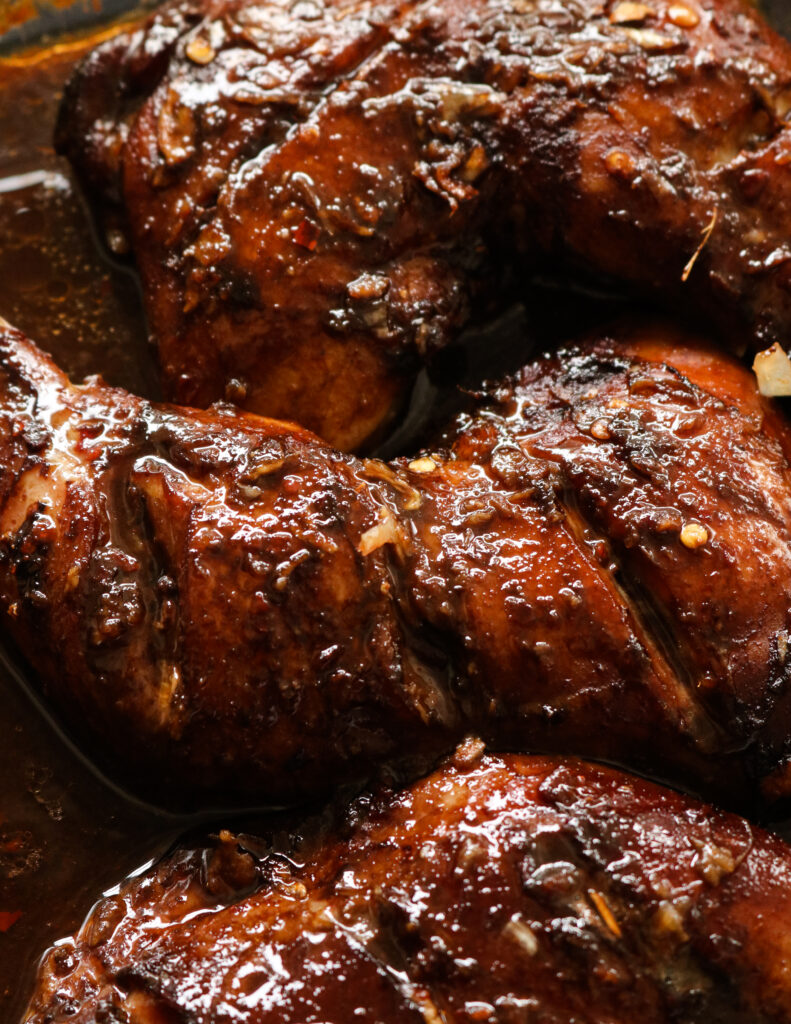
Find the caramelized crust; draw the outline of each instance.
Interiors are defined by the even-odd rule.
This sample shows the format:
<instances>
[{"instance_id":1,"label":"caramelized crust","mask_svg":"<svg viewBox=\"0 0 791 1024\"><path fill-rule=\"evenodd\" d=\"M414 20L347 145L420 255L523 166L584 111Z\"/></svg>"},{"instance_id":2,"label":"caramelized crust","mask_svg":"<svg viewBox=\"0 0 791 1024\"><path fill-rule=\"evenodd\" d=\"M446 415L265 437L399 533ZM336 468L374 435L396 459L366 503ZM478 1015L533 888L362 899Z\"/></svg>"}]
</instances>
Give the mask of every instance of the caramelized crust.
<instances>
[{"instance_id":1,"label":"caramelized crust","mask_svg":"<svg viewBox=\"0 0 791 1024\"><path fill-rule=\"evenodd\" d=\"M415 460L386 463L340 455L300 428L221 408L204 412L150 404L95 380L75 388L32 344L8 327L0 337L0 596L8 629L65 717L111 765L121 766L158 798L289 801L398 760L420 768L472 729L499 746L566 751L619 762L738 802L760 783L771 797L787 791L785 759L791 748L788 644L791 601L791 433L772 405L757 394L752 376L734 361L664 328L600 339L537 361L452 425L438 445Z\"/></svg>"},{"instance_id":2,"label":"caramelized crust","mask_svg":"<svg viewBox=\"0 0 791 1024\"><path fill-rule=\"evenodd\" d=\"M44 959L26 1024L237 1024L302 1024L306 1021L435 1024L444 1021L561 1024L765 1024L791 1021L791 849L746 821L606 768L535 757L476 758L476 742L468 742L451 763L408 790L360 799L349 808L258 839L225 831L208 843L178 850L98 904L77 936L58 945Z\"/></svg>"},{"instance_id":3,"label":"caramelized crust","mask_svg":"<svg viewBox=\"0 0 791 1024\"><path fill-rule=\"evenodd\" d=\"M141 272L151 328L158 345L167 398L200 406L225 397L263 414L297 420L343 449L359 446L383 429L396 412L418 365L455 336L472 311L501 291L505 280L537 269L601 275L709 317L742 345L786 339L791 321L788 236L791 50L744 0L653 0L649 5L607 0L289 0L178 0L165 5L142 28L109 41L88 58L67 89L57 139L96 196L117 210Z\"/></svg>"}]
</instances>

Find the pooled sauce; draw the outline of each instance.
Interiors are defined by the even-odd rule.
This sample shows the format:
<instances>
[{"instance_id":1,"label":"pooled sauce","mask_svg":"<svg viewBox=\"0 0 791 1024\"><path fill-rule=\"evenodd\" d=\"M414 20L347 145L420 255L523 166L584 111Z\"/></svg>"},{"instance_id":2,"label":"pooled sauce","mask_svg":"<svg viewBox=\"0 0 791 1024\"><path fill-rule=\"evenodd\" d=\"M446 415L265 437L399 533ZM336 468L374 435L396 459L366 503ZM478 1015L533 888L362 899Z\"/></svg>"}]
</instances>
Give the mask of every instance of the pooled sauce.
<instances>
[{"instance_id":1,"label":"pooled sauce","mask_svg":"<svg viewBox=\"0 0 791 1024\"><path fill-rule=\"evenodd\" d=\"M52 128L62 86L75 62L97 42L87 37L51 48L0 59L0 315L27 333L76 379L95 373L138 394L157 398L156 374L134 274L108 261L67 163L51 151ZM140 804L103 780L75 752L30 696L31 691L6 660L0 663L0 698L4 728L0 748L0 1021L12 1024L20 1019L28 999L38 959L51 943L76 929L98 897L134 869L163 852L196 819L163 814ZM524 331L524 317L516 312L505 319L471 358L466 373L455 372L467 384L513 365L515 346L508 341ZM441 418L458 401L454 387L439 391L424 377L417 389L410 423L385 446L386 455L410 449L423 425L428 403ZM531 324L540 339L567 334L610 309L577 296L575 302L535 303L552 324Z\"/></svg>"},{"instance_id":2,"label":"pooled sauce","mask_svg":"<svg viewBox=\"0 0 791 1024\"><path fill-rule=\"evenodd\" d=\"M132 272L106 262L94 231L93 224L67 162L52 152L53 125L62 84L78 59L95 44L95 38L62 45L41 53L31 53L0 59L0 305L3 317L39 342L75 379L99 372L109 381L154 398L156 394L154 364L146 333L137 283Z\"/></svg>"}]
</instances>

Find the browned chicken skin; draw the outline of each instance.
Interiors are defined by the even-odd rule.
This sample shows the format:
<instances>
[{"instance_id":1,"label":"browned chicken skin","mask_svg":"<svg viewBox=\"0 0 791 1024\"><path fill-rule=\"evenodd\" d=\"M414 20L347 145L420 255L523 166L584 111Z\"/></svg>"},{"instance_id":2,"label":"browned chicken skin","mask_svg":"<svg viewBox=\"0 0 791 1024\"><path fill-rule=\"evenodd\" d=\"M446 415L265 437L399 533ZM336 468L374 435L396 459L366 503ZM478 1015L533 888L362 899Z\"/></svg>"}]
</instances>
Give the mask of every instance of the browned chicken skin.
<instances>
[{"instance_id":1,"label":"browned chicken skin","mask_svg":"<svg viewBox=\"0 0 791 1024\"><path fill-rule=\"evenodd\" d=\"M293 800L396 760L425 765L472 729L499 746L570 752L615 761L738 802L760 784L769 797L787 793L791 734L788 644L791 625L791 431L738 362L663 328L597 341L539 360L458 421L429 454L388 464L339 454L300 428L221 408L205 412L153 405L94 380L76 388L30 343L9 327L0 336L0 599L9 629L62 713L114 765L124 764L158 794L269 802Z\"/></svg>"},{"instance_id":2,"label":"browned chicken skin","mask_svg":"<svg viewBox=\"0 0 791 1024\"><path fill-rule=\"evenodd\" d=\"M741 345L786 339L791 322L789 279L791 50L744 0L657 0L647 5L608 0L269 0L179 0L159 10L143 28L111 40L89 57L68 88L57 139L97 196L120 209L140 271L168 398L201 406L223 396L260 413L297 420L343 449L359 446L391 420L419 363L455 336L476 305L499 290L506 266L591 272L711 317Z\"/></svg>"},{"instance_id":3,"label":"browned chicken skin","mask_svg":"<svg viewBox=\"0 0 791 1024\"><path fill-rule=\"evenodd\" d=\"M765 1024L791 1021L791 848L741 819L713 811L697 802L603 767L536 757L484 757L469 765L475 746L467 744L452 763L405 791L360 799L347 810L259 839L223 832L215 842L179 850L99 904L77 936L53 949L43 961L27 1024L236 1024L279 1024L374 1022L382 1024L497 1021L506 1024Z\"/></svg>"}]
</instances>

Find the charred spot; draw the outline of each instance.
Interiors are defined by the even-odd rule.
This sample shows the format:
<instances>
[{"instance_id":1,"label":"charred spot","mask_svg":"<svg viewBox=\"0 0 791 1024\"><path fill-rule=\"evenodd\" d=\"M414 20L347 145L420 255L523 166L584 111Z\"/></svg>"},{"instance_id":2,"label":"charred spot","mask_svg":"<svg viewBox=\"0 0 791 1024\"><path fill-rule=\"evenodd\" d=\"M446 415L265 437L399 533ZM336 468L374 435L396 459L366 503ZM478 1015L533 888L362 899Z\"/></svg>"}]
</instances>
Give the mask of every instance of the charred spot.
<instances>
[{"instance_id":1,"label":"charred spot","mask_svg":"<svg viewBox=\"0 0 791 1024\"><path fill-rule=\"evenodd\" d=\"M27 419L21 437L30 452L37 453L46 449L50 442L51 438L50 431L44 423L38 420L32 419Z\"/></svg>"},{"instance_id":2,"label":"charred spot","mask_svg":"<svg viewBox=\"0 0 791 1024\"><path fill-rule=\"evenodd\" d=\"M86 580L84 591L88 605L86 621L90 646L99 647L122 639L129 630L140 625L145 619L145 606L141 594L136 563L127 553L112 547L106 547L93 552L85 574Z\"/></svg>"},{"instance_id":3,"label":"charred spot","mask_svg":"<svg viewBox=\"0 0 791 1024\"><path fill-rule=\"evenodd\" d=\"M767 685L775 697L787 688L791 679L791 633L787 628L776 632L770 642L769 677Z\"/></svg>"},{"instance_id":4,"label":"charred spot","mask_svg":"<svg viewBox=\"0 0 791 1024\"><path fill-rule=\"evenodd\" d=\"M562 369L563 380L569 384L579 387L588 386L593 384L600 385L605 377L625 374L631 366L631 362L623 358L592 353L588 354L582 354L579 349L561 349L552 360Z\"/></svg>"},{"instance_id":5,"label":"charred spot","mask_svg":"<svg viewBox=\"0 0 791 1024\"><path fill-rule=\"evenodd\" d=\"M252 274L244 274L238 269L222 262L217 266L218 278L216 289L225 298L242 309L253 309L260 308L262 304L262 298L259 286Z\"/></svg>"},{"instance_id":6,"label":"charred spot","mask_svg":"<svg viewBox=\"0 0 791 1024\"><path fill-rule=\"evenodd\" d=\"M13 574L19 597L27 603L29 611L40 609L48 604L48 571L51 559L51 550L56 534L56 527L43 504L39 503L16 532L12 540L1 547L1 556Z\"/></svg>"}]
</instances>

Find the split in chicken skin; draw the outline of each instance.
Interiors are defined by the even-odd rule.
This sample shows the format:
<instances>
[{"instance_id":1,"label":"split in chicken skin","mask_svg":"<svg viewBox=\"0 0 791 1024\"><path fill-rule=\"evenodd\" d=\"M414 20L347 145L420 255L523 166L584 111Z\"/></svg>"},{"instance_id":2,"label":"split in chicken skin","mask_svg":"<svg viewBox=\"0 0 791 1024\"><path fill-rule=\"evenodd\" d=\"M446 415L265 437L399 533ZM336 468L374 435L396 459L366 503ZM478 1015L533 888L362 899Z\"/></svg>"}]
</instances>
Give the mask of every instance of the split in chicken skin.
<instances>
[{"instance_id":1,"label":"split in chicken skin","mask_svg":"<svg viewBox=\"0 0 791 1024\"><path fill-rule=\"evenodd\" d=\"M346 1024L351 1020L406 1024L539 1021L543 1024L787 1024L791 1019L791 848L748 822L609 768L537 757L481 757L473 740L446 766L406 790L361 798L348 808L261 839L225 832L205 845L181 848L98 904L77 936L53 948L43 961L26 1024L92 1024L104 1020L136 1024L301 1024L306 1021Z\"/></svg>"},{"instance_id":2,"label":"split in chicken skin","mask_svg":"<svg viewBox=\"0 0 791 1024\"><path fill-rule=\"evenodd\" d=\"M335 451L301 428L218 407L206 412L152 404L95 380L74 387L35 346L9 327L0 332L0 602L8 630L56 707L101 761L127 773L158 800L281 803L326 791L340 781L366 778L385 762L420 771L472 730L502 748L568 752L620 763L729 801L786 795L791 785L791 468L791 430L742 365L687 336L659 327L596 340L538 360L453 424L436 446L412 461L361 460Z\"/></svg>"},{"instance_id":3,"label":"split in chicken skin","mask_svg":"<svg viewBox=\"0 0 791 1024\"><path fill-rule=\"evenodd\" d=\"M505 279L523 280L533 269L591 273L704 314L743 345L785 341L791 327L790 259L791 49L745 0L656 0L646 5L607 0L179 0L158 10L143 27L108 41L87 58L67 89L56 140L96 196L119 213L142 276L149 320L159 353L167 398L201 407L223 397L262 414L295 420L346 451L370 441L396 414L419 364L454 337L475 309L495 301Z\"/></svg>"}]
</instances>

